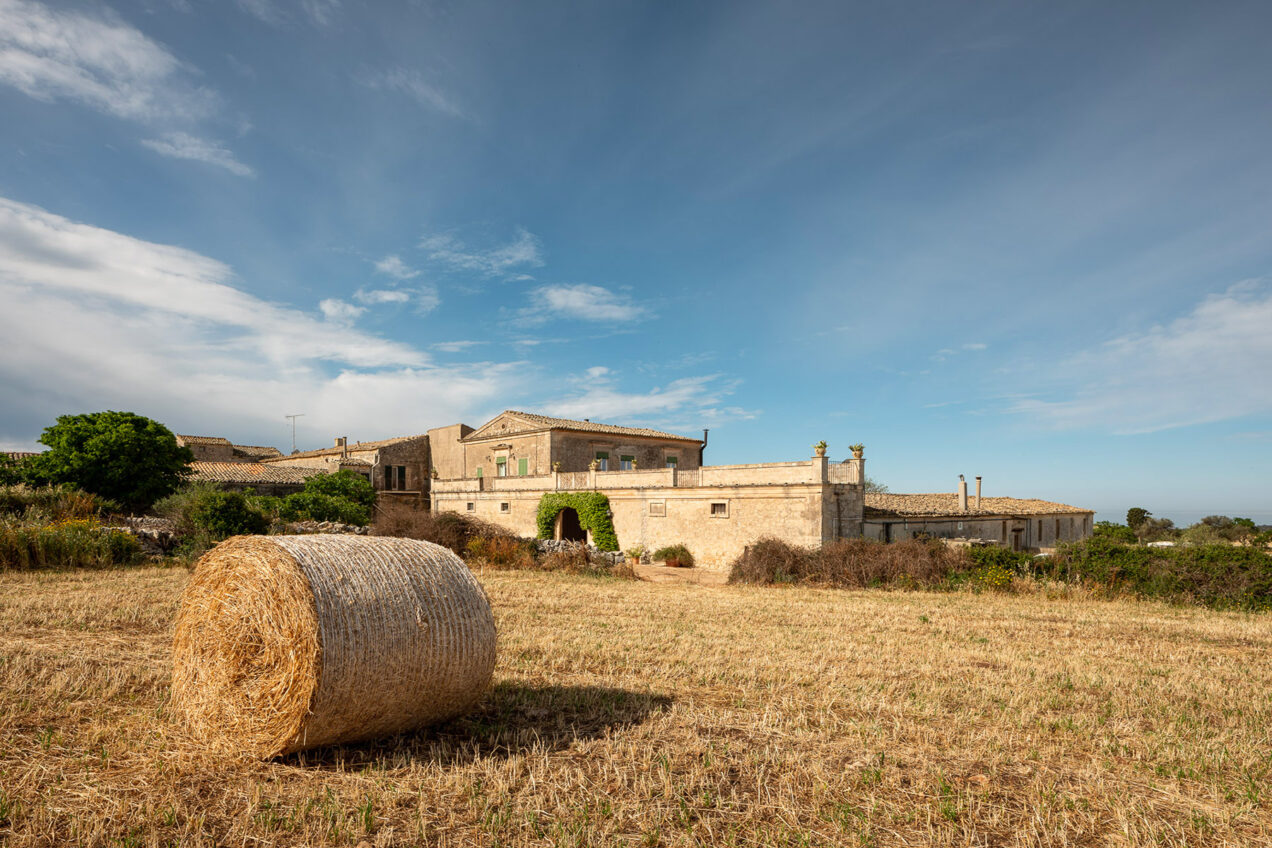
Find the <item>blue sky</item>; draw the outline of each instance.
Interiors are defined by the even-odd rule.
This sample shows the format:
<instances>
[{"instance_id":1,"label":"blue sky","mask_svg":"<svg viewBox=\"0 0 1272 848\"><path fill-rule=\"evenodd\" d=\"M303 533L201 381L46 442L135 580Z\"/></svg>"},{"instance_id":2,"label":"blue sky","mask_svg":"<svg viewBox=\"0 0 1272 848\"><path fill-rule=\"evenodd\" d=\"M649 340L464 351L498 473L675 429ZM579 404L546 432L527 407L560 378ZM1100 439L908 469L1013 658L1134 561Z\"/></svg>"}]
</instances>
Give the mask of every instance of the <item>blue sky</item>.
<instances>
[{"instance_id":1,"label":"blue sky","mask_svg":"<svg viewBox=\"0 0 1272 848\"><path fill-rule=\"evenodd\" d=\"M411 433L461 420L476 426L505 407L710 434L709 463L799 459L824 438L833 458L864 441L870 474L899 491L952 491L958 474L984 474L986 493L1039 497L1092 507L1111 519L1135 504L1184 522L1218 512L1272 521L1272 156L1272 57L1265 46L1272 10L1266 3L873 4L829 3L360 4L336 0L56 4L0 0L0 393L0 447L28 448L57 414L115 407L152 415L177 430L289 447L288 413L299 413L300 446Z\"/></svg>"}]
</instances>

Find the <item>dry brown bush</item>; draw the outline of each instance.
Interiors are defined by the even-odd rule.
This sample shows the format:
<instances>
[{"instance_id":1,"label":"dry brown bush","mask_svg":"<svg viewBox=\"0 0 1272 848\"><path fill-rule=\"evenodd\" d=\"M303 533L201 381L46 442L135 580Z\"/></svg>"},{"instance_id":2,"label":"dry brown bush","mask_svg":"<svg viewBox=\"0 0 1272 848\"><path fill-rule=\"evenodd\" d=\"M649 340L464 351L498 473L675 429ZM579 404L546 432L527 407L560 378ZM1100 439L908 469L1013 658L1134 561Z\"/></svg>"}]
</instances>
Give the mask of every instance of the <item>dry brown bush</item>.
<instances>
[{"instance_id":1,"label":"dry brown bush","mask_svg":"<svg viewBox=\"0 0 1272 848\"><path fill-rule=\"evenodd\" d=\"M454 512L433 512L426 510L419 510L400 504L380 504L376 509L372 535L391 536L429 541L444 546L461 556L470 555L469 545L475 539L516 539L519 538L502 527Z\"/></svg>"},{"instance_id":2,"label":"dry brown bush","mask_svg":"<svg viewBox=\"0 0 1272 848\"><path fill-rule=\"evenodd\" d=\"M800 583L848 588L896 585L931 586L939 584L957 572L965 570L970 566L963 553L937 542L911 540L887 544L861 539L841 540L829 543L819 549L801 548L773 538L764 538L751 545L731 564L730 583Z\"/></svg>"}]
</instances>

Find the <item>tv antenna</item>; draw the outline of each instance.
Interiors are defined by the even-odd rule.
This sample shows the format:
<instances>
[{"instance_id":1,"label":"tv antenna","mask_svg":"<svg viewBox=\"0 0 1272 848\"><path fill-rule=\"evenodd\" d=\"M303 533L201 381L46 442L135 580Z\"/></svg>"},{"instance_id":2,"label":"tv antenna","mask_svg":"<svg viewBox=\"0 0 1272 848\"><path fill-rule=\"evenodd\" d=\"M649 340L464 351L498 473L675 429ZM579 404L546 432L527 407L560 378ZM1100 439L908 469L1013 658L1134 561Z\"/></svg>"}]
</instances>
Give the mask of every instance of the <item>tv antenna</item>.
<instances>
[{"instance_id":1,"label":"tv antenna","mask_svg":"<svg viewBox=\"0 0 1272 848\"><path fill-rule=\"evenodd\" d=\"M299 414L293 414L285 415L284 417L290 420L292 425L292 451L293 453L297 452L296 439L296 418L305 416L301 413Z\"/></svg>"}]
</instances>

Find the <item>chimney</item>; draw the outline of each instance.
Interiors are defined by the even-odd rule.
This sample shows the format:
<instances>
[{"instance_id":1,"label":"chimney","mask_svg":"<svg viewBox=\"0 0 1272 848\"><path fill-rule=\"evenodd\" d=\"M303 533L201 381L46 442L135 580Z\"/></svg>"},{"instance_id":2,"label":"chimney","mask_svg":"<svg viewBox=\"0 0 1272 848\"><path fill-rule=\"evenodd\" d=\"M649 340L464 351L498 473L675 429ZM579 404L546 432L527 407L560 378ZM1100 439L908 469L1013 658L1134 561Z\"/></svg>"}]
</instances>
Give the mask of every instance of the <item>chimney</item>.
<instances>
[{"instance_id":1,"label":"chimney","mask_svg":"<svg viewBox=\"0 0 1272 848\"><path fill-rule=\"evenodd\" d=\"M342 437L335 437L334 442L334 447L341 449L341 456L344 457L348 455L347 446L347 436Z\"/></svg>"},{"instance_id":2,"label":"chimney","mask_svg":"<svg viewBox=\"0 0 1272 848\"><path fill-rule=\"evenodd\" d=\"M978 512L981 508L982 480L981 475L977 475L975 478L976 483L975 498L975 505Z\"/></svg>"},{"instance_id":3,"label":"chimney","mask_svg":"<svg viewBox=\"0 0 1272 848\"><path fill-rule=\"evenodd\" d=\"M708 428L703 428L703 436L702 445L700 446L699 461L699 467L703 466L705 458L705 447L707 447L709 430Z\"/></svg>"},{"instance_id":4,"label":"chimney","mask_svg":"<svg viewBox=\"0 0 1272 848\"><path fill-rule=\"evenodd\" d=\"M968 493L967 484L964 475L959 474L958 497L958 507L960 512L968 512Z\"/></svg>"}]
</instances>

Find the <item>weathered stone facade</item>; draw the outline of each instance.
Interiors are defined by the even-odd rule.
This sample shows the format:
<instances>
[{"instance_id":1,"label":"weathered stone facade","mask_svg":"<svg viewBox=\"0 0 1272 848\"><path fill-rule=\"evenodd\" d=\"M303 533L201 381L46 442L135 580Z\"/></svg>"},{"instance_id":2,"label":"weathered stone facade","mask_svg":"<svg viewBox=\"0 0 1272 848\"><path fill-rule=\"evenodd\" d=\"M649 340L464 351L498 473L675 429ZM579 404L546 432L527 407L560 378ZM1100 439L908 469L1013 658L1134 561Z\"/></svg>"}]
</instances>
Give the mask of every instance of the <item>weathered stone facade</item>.
<instances>
[{"instance_id":1,"label":"weathered stone facade","mask_svg":"<svg viewBox=\"0 0 1272 848\"><path fill-rule=\"evenodd\" d=\"M1048 501L1002 497L968 499L965 493L960 501L959 493L913 494L872 494L866 494L863 518L863 536L888 543L913 538L917 535L949 539L978 539L998 543L1016 550L1050 548L1061 542L1079 541L1092 535L1094 515L1092 511Z\"/></svg>"},{"instance_id":2,"label":"weathered stone facade","mask_svg":"<svg viewBox=\"0 0 1272 848\"><path fill-rule=\"evenodd\" d=\"M427 434L376 441L349 444L345 438L336 438L334 447L297 453L265 460L271 466L310 468L331 474L344 469L365 476L378 491L392 496L426 498L428 494L430 459L429 440Z\"/></svg>"}]
</instances>

